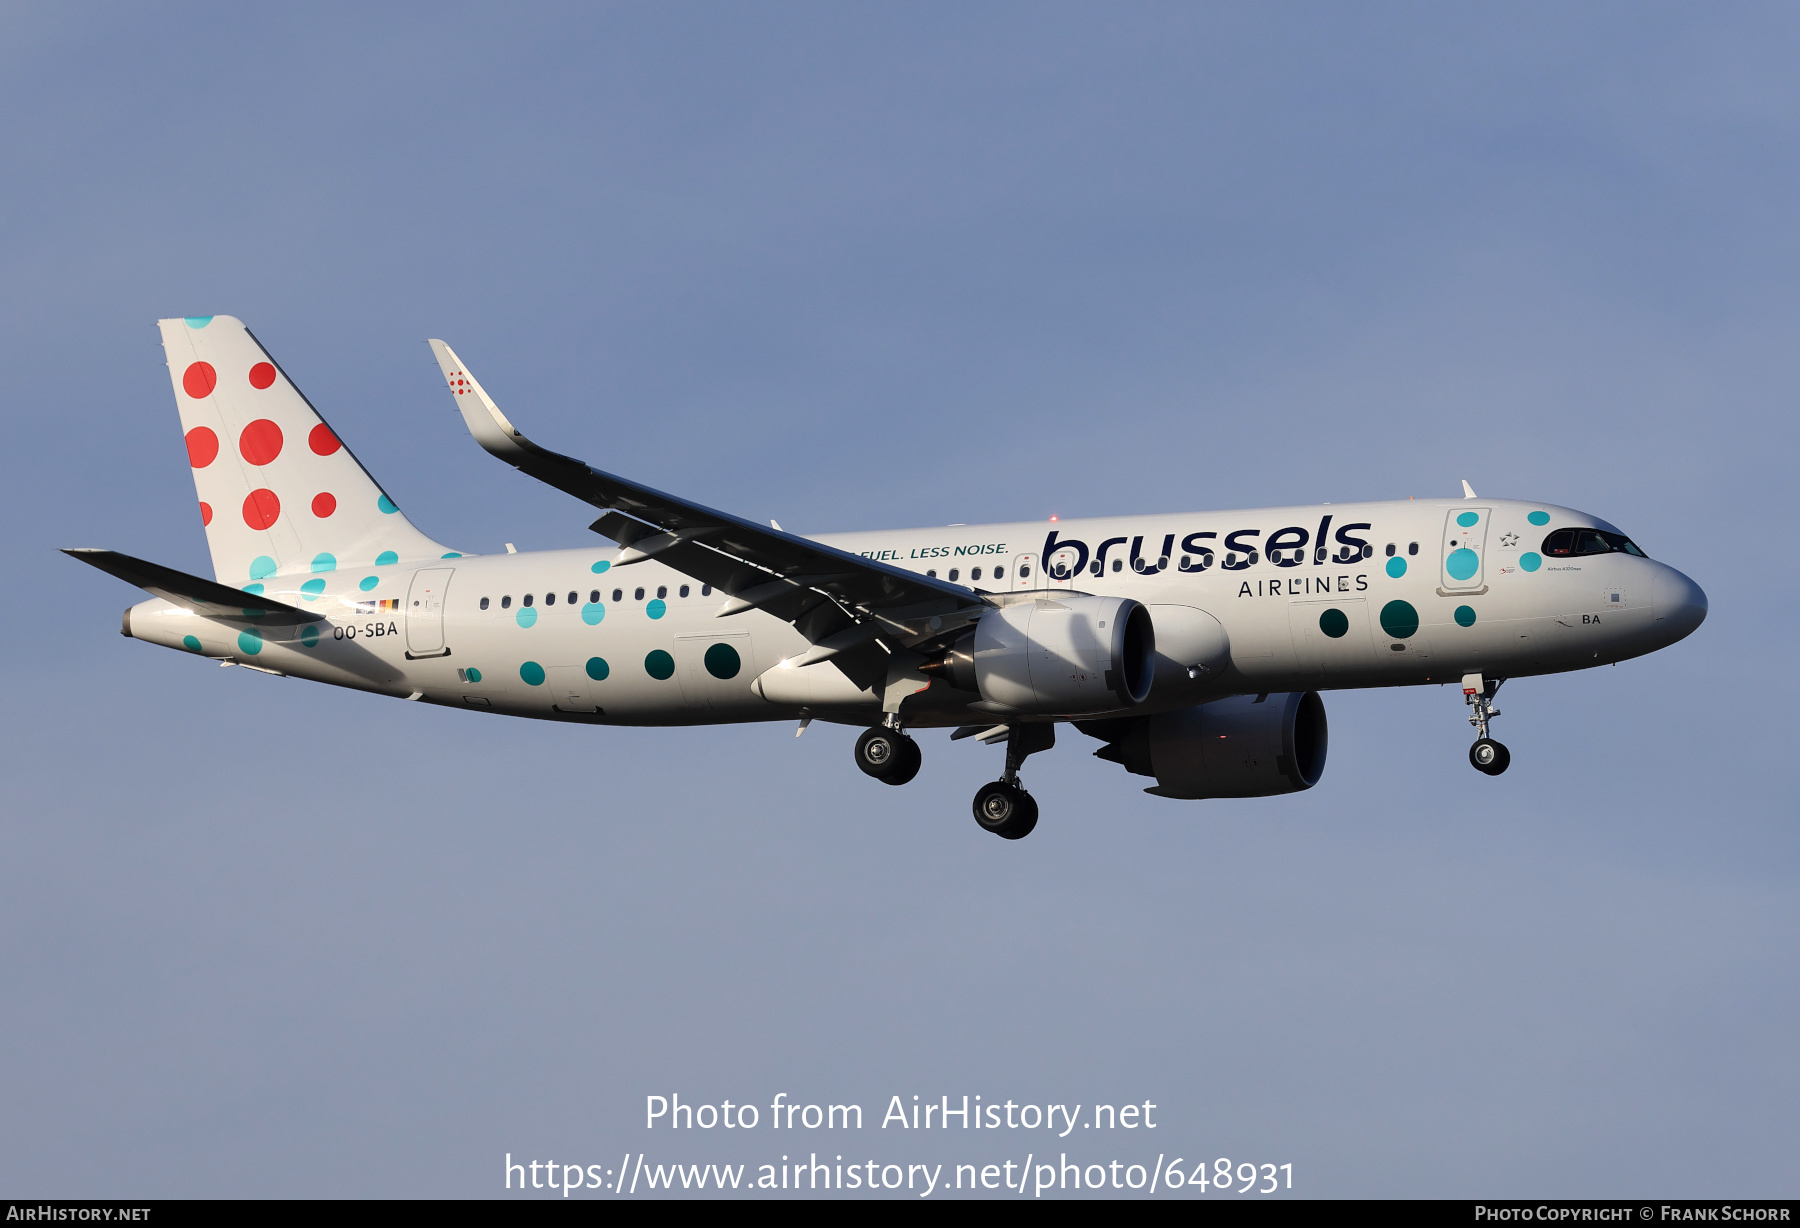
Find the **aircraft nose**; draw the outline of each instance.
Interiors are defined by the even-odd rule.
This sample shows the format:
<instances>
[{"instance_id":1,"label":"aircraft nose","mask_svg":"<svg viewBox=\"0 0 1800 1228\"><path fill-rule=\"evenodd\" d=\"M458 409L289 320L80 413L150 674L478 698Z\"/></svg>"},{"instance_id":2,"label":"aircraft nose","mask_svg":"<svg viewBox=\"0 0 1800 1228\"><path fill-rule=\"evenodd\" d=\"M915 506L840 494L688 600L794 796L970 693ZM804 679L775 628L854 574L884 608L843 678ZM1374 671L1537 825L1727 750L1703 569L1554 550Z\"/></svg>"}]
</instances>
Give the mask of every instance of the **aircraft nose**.
<instances>
[{"instance_id":1,"label":"aircraft nose","mask_svg":"<svg viewBox=\"0 0 1800 1228\"><path fill-rule=\"evenodd\" d=\"M1658 565L1653 598L1653 616L1657 630L1667 643L1674 643L1690 634L1702 624L1708 612L1708 600L1702 589L1686 575L1666 565Z\"/></svg>"}]
</instances>

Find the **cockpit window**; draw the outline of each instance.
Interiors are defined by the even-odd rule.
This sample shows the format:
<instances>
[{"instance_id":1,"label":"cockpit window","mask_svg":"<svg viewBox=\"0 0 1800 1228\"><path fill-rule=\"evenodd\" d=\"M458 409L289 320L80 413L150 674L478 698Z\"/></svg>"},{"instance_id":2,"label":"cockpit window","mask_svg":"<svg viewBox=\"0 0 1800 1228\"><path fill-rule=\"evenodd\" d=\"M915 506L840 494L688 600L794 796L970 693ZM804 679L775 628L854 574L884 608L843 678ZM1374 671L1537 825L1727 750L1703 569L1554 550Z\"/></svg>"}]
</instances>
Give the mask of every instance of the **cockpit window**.
<instances>
[{"instance_id":1,"label":"cockpit window","mask_svg":"<svg viewBox=\"0 0 1800 1228\"><path fill-rule=\"evenodd\" d=\"M1545 556L1556 558L1595 555L1618 552L1640 557L1648 557L1637 545L1624 535L1596 529L1571 529L1559 529L1548 535L1542 544L1541 551Z\"/></svg>"}]
</instances>

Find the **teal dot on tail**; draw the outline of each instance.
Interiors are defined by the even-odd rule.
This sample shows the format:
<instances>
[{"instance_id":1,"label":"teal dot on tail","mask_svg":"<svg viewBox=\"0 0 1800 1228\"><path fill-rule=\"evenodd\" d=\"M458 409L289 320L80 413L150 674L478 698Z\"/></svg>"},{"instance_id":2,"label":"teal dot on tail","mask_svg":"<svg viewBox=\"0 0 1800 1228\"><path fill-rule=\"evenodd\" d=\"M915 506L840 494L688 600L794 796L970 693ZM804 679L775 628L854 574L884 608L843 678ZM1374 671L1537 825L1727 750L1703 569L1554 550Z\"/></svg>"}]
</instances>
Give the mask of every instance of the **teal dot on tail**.
<instances>
[{"instance_id":1,"label":"teal dot on tail","mask_svg":"<svg viewBox=\"0 0 1800 1228\"><path fill-rule=\"evenodd\" d=\"M337 562L335 556L329 553L320 553L312 560L311 571L315 573L331 572L336 570Z\"/></svg>"},{"instance_id":2,"label":"teal dot on tail","mask_svg":"<svg viewBox=\"0 0 1800 1228\"><path fill-rule=\"evenodd\" d=\"M301 631L300 638L303 646L310 649L318 644L320 637L319 627L315 625L308 625Z\"/></svg>"},{"instance_id":3,"label":"teal dot on tail","mask_svg":"<svg viewBox=\"0 0 1800 1228\"><path fill-rule=\"evenodd\" d=\"M646 604L646 612L649 618L655 620L663 617L667 609L666 603L659 599L653 599Z\"/></svg>"},{"instance_id":4,"label":"teal dot on tail","mask_svg":"<svg viewBox=\"0 0 1800 1228\"><path fill-rule=\"evenodd\" d=\"M1540 510L1535 510L1528 514L1527 519L1532 525L1541 526L1546 525L1551 518L1547 512Z\"/></svg>"},{"instance_id":5,"label":"teal dot on tail","mask_svg":"<svg viewBox=\"0 0 1800 1228\"><path fill-rule=\"evenodd\" d=\"M1520 556L1519 565L1526 572L1534 572L1539 569L1542 563L1542 557L1537 552L1526 552Z\"/></svg>"},{"instance_id":6,"label":"teal dot on tail","mask_svg":"<svg viewBox=\"0 0 1800 1228\"><path fill-rule=\"evenodd\" d=\"M609 664L601 657L591 657L586 663L585 669L588 677L596 681L604 681L609 677L610 671Z\"/></svg>"},{"instance_id":7,"label":"teal dot on tail","mask_svg":"<svg viewBox=\"0 0 1800 1228\"><path fill-rule=\"evenodd\" d=\"M599 624L605 618L605 607L603 603L588 603L583 605L581 612L582 621L590 626Z\"/></svg>"},{"instance_id":8,"label":"teal dot on tail","mask_svg":"<svg viewBox=\"0 0 1800 1228\"><path fill-rule=\"evenodd\" d=\"M250 578L254 580L261 579L274 574L277 569L275 561L270 556L257 556L251 563L249 569Z\"/></svg>"},{"instance_id":9,"label":"teal dot on tail","mask_svg":"<svg viewBox=\"0 0 1800 1228\"><path fill-rule=\"evenodd\" d=\"M1460 582L1471 579L1476 573L1480 565L1479 557L1475 551L1465 548L1460 548L1450 553L1445 562L1445 571L1454 579Z\"/></svg>"},{"instance_id":10,"label":"teal dot on tail","mask_svg":"<svg viewBox=\"0 0 1800 1228\"><path fill-rule=\"evenodd\" d=\"M1464 528L1470 528L1477 524L1479 520L1479 515L1474 512L1465 512L1458 515L1457 520L1457 524Z\"/></svg>"},{"instance_id":11,"label":"teal dot on tail","mask_svg":"<svg viewBox=\"0 0 1800 1228\"><path fill-rule=\"evenodd\" d=\"M522 628L529 628L535 625L538 618L538 610L534 607L521 607L515 615L517 625Z\"/></svg>"},{"instance_id":12,"label":"teal dot on tail","mask_svg":"<svg viewBox=\"0 0 1800 1228\"><path fill-rule=\"evenodd\" d=\"M183 646L187 649L192 652L198 653L202 651L202 645L200 640L196 637L192 635L187 635L182 639Z\"/></svg>"},{"instance_id":13,"label":"teal dot on tail","mask_svg":"<svg viewBox=\"0 0 1800 1228\"><path fill-rule=\"evenodd\" d=\"M373 590L379 583L379 577L371 575L365 577L359 582L358 586L361 591L366 592Z\"/></svg>"},{"instance_id":14,"label":"teal dot on tail","mask_svg":"<svg viewBox=\"0 0 1800 1228\"><path fill-rule=\"evenodd\" d=\"M600 560L591 565L591 570L593 574L602 574L609 570L611 565L610 561L604 560Z\"/></svg>"},{"instance_id":15,"label":"teal dot on tail","mask_svg":"<svg viewBox=\"0 0 1800 1228\"><path fill-rule=\"evenodd\" d=\"M255 628L249 628L239 633L238 644L241 651L249 655L258 655L263 647L263 637L261 631Z\"/></svg>"},{"instance_id":16,"label":"teal dot on tail","mask_svg":"<svg viewBox=\"0 0 1800 1228\"><path fill-rule=\"evenodd\" d=\"M387 495L383 494L378 499L378 510L383 514L395 514L398 510L397 506Z\"/></svg>"},{"instance_id":17,"label":"teal dot on tail","mask_svg":"<svg viewBox=\"0 0 1800 1228\"><path fill-rule=\"evenodd\" d=\"M1396 556L1389 559L1385 566L1386 574L1392 578L1398 579L1405 575L1407 568L1407 563L1404 557Z\"/></svg>"},{"instance_id":18,"label":"teal dot on tail","mask_svg":"<svg viewBox=\"0 0 1800 1228\"><path fill-rule=\"evenodd\" d=\"M1420 624L1418 612L1410 603L1402 600L1388 602L1381 610L1379 616L1380 625L1385 632L1395 639L1406 639L1416 633Z\"/></svg>"},{"instance_id":19,"label":"teal dot on tail","mask_svg":"<svg viewBox=\"0 0 1800 1228\"><path fill-rule=\"evenodd\" d=\"M310 602L316 600L323 592L326 582L322 579L313 579L302 584L301 589L303 599Z\"/></svg>"},{"instance_id":20,"label":"teal dot on tail","mask_svg":"<svg viewBox=\"0 0 1800 1228\"><path fill-rule=\"evenodd\" d=\"M392 565L398 562L399 557L396 552L390 550L382 552L378 555L375 561L375 566L385 566Z\"/></svg>"},{"instance_id":21,"label":"teal dot on tail","mask_svg":"<svg viewBox=\"0 0 1800 1228\"><path fill-rule=\"evenodd\" d=\"M538 686L543 684L546 676L544 668L538 663L533 661L526 661L520 666L519 671L521 679L530 686Z\"/></svg>"},{"instance_id":22,"label":"teal dot on tail","mask_svg":"<svg viewBox=\"0 0 1800 1228\"><path fill-rule=\"evenodd\" d=\"M184 320L187 326L196 330L203 329L209 325L214 317L210 315L206 316L190 317L185 317Z\"/></svg>"},{"instance_id":23,"label":"teal dot on tail","mask_svg":"<svg viewBox=\"0 0 1800 1228\"><path fill-rule=\"evenodd\" d=\"M658 649L647 654L644 661L644 666L647 674L655 680L666 680L672 677L674 672L674 663L671 655L666 651Z\"/></svg>"},{"instance_id":24,"label":"teal dot on tail","mask_svg":"<svg viewBox=\"0 0 1800 1228\"><path fill-rule=\"evenodd\" d=\"M1471 606L1463 605L1456 609L1453 616L1456 623L1465 628L1473 626L1477 618L1476 612Z\"/></svg>"},{"instance_id":25,"label":"teal dot on tail","mask_svg":"<svg viewBox=\"0 0 1800 1228\"><path fill-rule=\"evenodd\" d=\"M255 583L243 586L242 591L252 594L261 595L265 590L265 586L260 583Z\"/></svg>"}]
</instances>

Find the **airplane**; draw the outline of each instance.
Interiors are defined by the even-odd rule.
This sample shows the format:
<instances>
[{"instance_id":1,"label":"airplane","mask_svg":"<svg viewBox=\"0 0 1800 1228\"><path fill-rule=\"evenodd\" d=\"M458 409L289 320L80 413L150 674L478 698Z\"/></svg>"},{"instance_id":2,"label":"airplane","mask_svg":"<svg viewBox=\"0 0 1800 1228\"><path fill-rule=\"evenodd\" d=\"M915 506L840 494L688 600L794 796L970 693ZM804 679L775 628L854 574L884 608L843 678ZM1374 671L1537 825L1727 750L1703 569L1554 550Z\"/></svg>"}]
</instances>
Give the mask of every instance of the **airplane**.
<instances>
[{"instance_id":1,"label":"airplane","mask_svg":"<svg viewBox=\"0 0 1800 1228\"><path fill-rule=\"evenodd\" d=\"M488 454L602 512L588 527L610 546L482 556L449 548L418 531L241 320L220 314L158 322L214 569L210 580L105 549L66 552L152 594L124 612L122 634L223 664L477 712L592 725L688 725L778 720L863 726L852 753L863 773L890 786L908 783L923 761L911 729L954 729L951 737L1005 745L1004 771L973 798L980 827L1019 840L1037 826L1038 804L1019 779L1026 757L1052 748L1060 724L1100 741L1097 756L1154 781L1146 793L1182 800L1274 796L1313 788L1325 769L1329 729L1320 691L1459 683L1476 733L1469 761L1488 776L1506 771L1511 752L1489 734L1504 680L1590 668L1648 654L1691 635L1708 613L1702 588L1600 518L1547 502L1479 498L1465 479L1461 497L923 528L806 537L697 504L545 449L522 434L444 341L429 342L463 423Z\"/></svg>"}]
</instances>

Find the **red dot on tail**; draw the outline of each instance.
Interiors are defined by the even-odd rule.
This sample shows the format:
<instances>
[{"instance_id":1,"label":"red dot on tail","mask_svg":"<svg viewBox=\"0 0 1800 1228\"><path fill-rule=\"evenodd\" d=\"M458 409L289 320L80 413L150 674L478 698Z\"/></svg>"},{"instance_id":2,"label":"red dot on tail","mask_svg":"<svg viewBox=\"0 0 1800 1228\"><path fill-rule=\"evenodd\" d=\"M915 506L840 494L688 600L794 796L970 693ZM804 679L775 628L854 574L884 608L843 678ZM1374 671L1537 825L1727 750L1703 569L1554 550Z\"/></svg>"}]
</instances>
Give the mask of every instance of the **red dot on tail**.
<instances>
[{"instance_id":1,"label":"red dot on tail","mask_svg":"<svg viewBox=\"0 0 1800 1228\"><path fill-rule=\"evenodd\" d=\"M311 505L313 514L319 518L328 518L335 512L337 504L335 496L328 492L317 494L313 499Z\"/></svg>"},{"instance_id":2,"label":"red dot on tail","mask_svg":"<svg viewBox=\"0 0 1800 1228\"><path fill-rule=\"evenodd\" d=\"M239 445L242 456L248 463L258 466L267 465L279 456L283 445L283 435L278 425L267 419L258 419L246 426L240 436Z\"/></svg>"},{"instance_id":3,"label":"red dot on tail","mask_svg":"<svg viewBox=\"0 0 1800 1228\"><path fill-rule=\"evenodd\" d=\"M266 389L272 385L276 377L276 369L270 362L260 362L251 368L249 374L249 381L255 389Z\"/></svg>"},{"instance_id":4,"label":"red dot on tail","mask_svg":"<svg viewBox=\"0 0 1800 1228\"><path fill-rule=\"evenodd\" d=\"M321 456L328 456L339 450L341 444L329 427L322 423L313 427L308 437L309 445L312 451Z\"/></svg>"},{"instance_id":5,"label":"red dot on tail","mask_svg":"<svg viewBox=\"0 0 1800 1228\"><path fill-rule=\"evenodd\" d=\"M185 440L192 468L206 468L216 457L219 450L219 442L215 433L209 428L203 426L194 428L186 433Z\"/></svg>"},{"instance_id":6,"label":"red dot on tail","mask_svg":"<svg viewBox=\"0 0 1800 1228\"><path fill-rule=\"evenodd\" d=\"M252 491L246 498L243 505L244 520L250 528L258 530L267 529L277 521L280 515L280 501L273 491L264 488Z\"/></svg>"},{"instance_id":7,"label":"red dot on tail","mask_svg":"<svg viewBox=\"0 0 1800 1228\"><path fill-rule=\"evenodd\" d=\"M209 526L213 515L213 509L209 503L202 501L199 505L203 522L203 526Z\"/></svg>"},{"instance_id":8,"label":"red dot on tail","mask_svg":"<svg viewBox=\"0 0 1800 1228\"><path fill-rule=\"evenodd\" d=\"M217 383L216 373L212 365L204 361L199 361L189 365L184 372L182 381L185 392L192 398L202 399L210 395Z\"/></svg>"}]
</instances>

